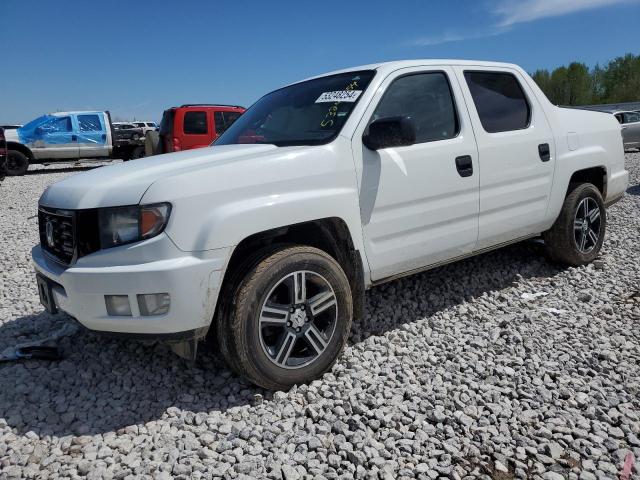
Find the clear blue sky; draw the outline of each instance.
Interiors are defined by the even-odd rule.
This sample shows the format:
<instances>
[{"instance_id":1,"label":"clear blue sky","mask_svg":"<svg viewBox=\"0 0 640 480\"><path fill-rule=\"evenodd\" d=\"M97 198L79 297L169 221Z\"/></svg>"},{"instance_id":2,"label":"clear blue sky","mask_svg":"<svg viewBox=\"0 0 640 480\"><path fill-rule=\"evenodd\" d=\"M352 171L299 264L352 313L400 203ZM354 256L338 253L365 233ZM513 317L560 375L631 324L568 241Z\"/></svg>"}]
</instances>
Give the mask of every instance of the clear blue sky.
<instances>
[{"instance_id":1,"label":"clear blue sky","mask_svg":"<svg viewBox=\"0 0 640 480\"><path fill-rule=\"evenodd\" d=\"M267 92L286 83L335 69L386 60L417 58L465 58L516 62L531 72L538 68L551 68L577 59L592 66L628 52L640 54L640 0L388 0L326 1L284 0L256 1L160 0L156 1L62 0L0 0L0 123L23 123L43 113L59 110L109 109L115 117L159 120L165 108L183 103L214 102L248 105Z\"/></svg>"}]
</instances>

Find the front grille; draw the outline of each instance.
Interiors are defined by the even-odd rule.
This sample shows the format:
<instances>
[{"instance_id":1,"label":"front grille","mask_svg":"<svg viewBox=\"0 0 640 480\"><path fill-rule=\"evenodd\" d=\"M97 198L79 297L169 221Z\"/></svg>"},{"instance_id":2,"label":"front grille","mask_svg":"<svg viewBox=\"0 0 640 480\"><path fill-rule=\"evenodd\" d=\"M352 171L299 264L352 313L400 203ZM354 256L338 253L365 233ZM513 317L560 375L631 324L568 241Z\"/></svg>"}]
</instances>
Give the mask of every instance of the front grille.
<instances>
[{"instance_id":1,"label":"front grille","mask_svg":"<svg viewBox=\"0 0 640 480\"><path fill-rule=\"evenodd\" d=\"M39 212L39 226L40 242L43 249L61 262L67 265L71 263L74 259L76 250L75 239L75 227L74 222L75 216L73 211L51 209L40 207Z\"/></svg>"}]
</instances>

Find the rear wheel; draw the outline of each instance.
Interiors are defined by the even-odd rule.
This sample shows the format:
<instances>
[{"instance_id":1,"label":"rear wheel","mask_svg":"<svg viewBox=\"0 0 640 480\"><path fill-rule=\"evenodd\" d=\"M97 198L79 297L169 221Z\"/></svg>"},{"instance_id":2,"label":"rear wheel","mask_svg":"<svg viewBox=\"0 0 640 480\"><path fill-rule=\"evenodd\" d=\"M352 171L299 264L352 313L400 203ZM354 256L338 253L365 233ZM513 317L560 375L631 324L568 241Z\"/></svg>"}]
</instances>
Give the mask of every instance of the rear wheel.
<instances>
[{"instance_id":1,"label":"rear wheel","mask_svg":"<svg viewBox=\"0 0 640 480\"><path fill-rule=\"evenodd\" d=\"M295 384L305 383L319 377L333 365L345 344L351 327L352 315L352 300L350 286L345 274L337 262L326 253L316 248L301 247L285 247L268 253L251 265L246 274L239 282L235 300L226 313L223 326L218 335L222 353L227 361L237 372L246 376L255 384L271 389L285 389Z\"/></svg>"},{"instance_id":2,"label":"rear wheel","mask_svg":"<svg viewBox=\"0 0 640 480\"><path fill-rule=\"evenodd\" d=\"M579 266L589 263L595 259L599 253L603 243L606 229L606 212L600 191L592 184L585 183L573 186L571 193L565 199L560 215L550 230L544 233L544 238L547 249L552 259L574 266Z\"/></svg>"},{"instance_id":3,"label":"rear wheel","mask_svg":"<svg viewBox=\"0 0 640 480\"><path fill-rule=\"evenodd\" d=\"M24 175L27 171L29 166L29 160L27 156L21 152L16 150L9 150L7 155L6 168L6 172L8 176L20 176Z\"/></svg>"}]
</instances>

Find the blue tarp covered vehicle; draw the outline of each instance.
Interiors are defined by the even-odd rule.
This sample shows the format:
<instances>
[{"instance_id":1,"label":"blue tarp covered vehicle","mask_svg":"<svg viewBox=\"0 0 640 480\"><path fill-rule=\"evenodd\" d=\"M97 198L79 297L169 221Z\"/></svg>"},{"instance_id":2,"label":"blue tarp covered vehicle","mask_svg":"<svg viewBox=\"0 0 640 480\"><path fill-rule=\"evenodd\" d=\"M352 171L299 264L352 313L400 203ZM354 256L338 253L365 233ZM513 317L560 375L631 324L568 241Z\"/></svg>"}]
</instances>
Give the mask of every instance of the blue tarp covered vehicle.
<instances>
[{"instance_id":1,"label":"blue tarp covered vehicle","mask_svg":"<svg viewBox=\"0 0 640 480\"><path fill-rule=\"evenodd\" d=\"M8 149L7 170L8 175L23 175L31 163L45 163L60 161L75 161L87 159L103 159L120 158L125 160L142 156L144 149L141 141L119 141L115 139L109 112L101 111L77 111L73 112L59 112L43 115L14 130L7 131L7 145Z\"/></svg>"}]
</instances>

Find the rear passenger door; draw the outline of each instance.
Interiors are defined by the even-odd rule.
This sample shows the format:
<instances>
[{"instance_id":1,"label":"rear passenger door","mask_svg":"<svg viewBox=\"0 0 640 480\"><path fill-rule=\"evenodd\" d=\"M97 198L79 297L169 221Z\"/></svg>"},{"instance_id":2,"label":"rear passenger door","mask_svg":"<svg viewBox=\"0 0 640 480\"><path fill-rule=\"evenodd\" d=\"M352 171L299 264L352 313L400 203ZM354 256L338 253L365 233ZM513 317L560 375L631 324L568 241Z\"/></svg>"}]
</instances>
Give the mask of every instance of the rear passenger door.
<instances>
[{"instance_id":1,"label":"rear passenger door","mask_svg":"<svg viewBox=\"0 0 640 480\"><path fill-rule=\"evenodd\" d=\"M107 133L104 115L97 113L89 114L77 114L78 133L77 138L78 138L79 158L96 158L109 156L109 148L107 142Z\"/></svg>"},{"instance_id":2,"label":"rear passenger door","mask_svg":"<svg viewBox=\"0 0 640 480\"><path fill-rule=\"evenodd\" d=\"M204 147L211 143L213 134L212 127L208 118L207 111L203 110L185 110L182 123L183 135L181 139L181 149L185 150Z\"/></svg>"},{"instance_id":3,"label":"rear passenger door","mask_svg":"<svg viewBox=\"0 0 640 480\"><path fill-rule=\"evenodd\" d=\"M366 251L373 281L414 270L471 252L476 245L478 230L478 198L479 176L476 145L460 89L450 67L423 67L398 70L385 79L370 103L352 140L352 144L360 186L360 207ZM416 143L409 146L370 150L363 145L362 138L370 123L380 118L396 116L410 117L417 128Z\"/></svg>"},{"instance_id":4,"label":"rear passenger door","mask_svg":"<svg viewBox=\"0 0 640 480\"><path fill-rule=\"evenodd\" d=\"M555 162L555 146L552 132L541 106L518 71L507 68L488 68L456 67L456 71L466 97L479 151L480 175L480 204L478 249L492 246L532 234L539 233L547 223L546 213L551 191Z\"/></svg>"}]
</instances>

